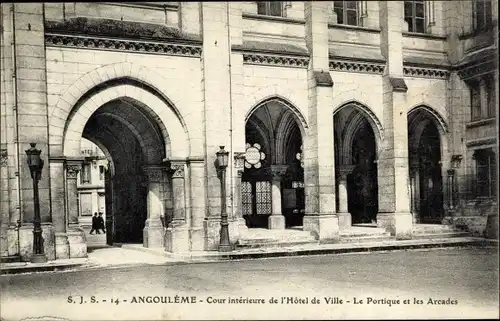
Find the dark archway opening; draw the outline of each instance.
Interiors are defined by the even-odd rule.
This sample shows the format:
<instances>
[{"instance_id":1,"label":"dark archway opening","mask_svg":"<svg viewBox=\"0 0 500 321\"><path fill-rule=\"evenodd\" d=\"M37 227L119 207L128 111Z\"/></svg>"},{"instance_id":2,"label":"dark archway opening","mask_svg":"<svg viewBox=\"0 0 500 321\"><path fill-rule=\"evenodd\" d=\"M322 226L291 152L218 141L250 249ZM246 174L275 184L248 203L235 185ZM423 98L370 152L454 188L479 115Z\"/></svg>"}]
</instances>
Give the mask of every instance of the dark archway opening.
<instances>
[{"instance_id":1,"label":"dark archway opening","mask_svg":"<svg viewBox=\"0 0 500 321\"><path fill-rule=\"evenodd\" d=\"M139 103L127 98L122 98L108 103L100 107L92 114L85 127L82 136L103 146L108 151L109 163L113 163L113 172L109 167L105 174L106 226L106 242L110 245L117 243L143 243L143 231L147 217L147 205L148 181L143 169L145 165L151 164L152 160L156 163L160 163L165 152L165 145L155 120L141 107Z\"/></svg>"},{"instance_id":2,"label":"dark archway opening","mask_svg":"<svg viewBox=\"0 0 500 321\"><path fill-rule=\"evenodd\" d=\"M242 178L242 211L248 228L268 228L268 219L273 210L273 202L280 202L281 208L281 213L285 218L285 227L301 226L305 207L304 184L304 174L302 160L302 136L294 113L281 103L277 101L271 101L264 104L255 110L247 121L245 128L246 152L245 167ZM273 179L277 179L273 171L276 165L287 167L279 176L280 186L280 200L273 199L272 192Z\"/></svg>"}]
</instances>

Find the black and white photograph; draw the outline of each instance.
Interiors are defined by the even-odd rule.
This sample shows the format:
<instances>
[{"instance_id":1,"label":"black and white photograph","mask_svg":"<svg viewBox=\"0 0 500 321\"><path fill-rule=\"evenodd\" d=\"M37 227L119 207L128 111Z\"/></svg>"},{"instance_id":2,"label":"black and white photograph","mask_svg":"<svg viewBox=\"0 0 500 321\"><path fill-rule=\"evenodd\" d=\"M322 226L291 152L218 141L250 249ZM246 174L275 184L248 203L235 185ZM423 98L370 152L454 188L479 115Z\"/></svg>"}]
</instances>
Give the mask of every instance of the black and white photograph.
<instances>
[{"instance_id":1,"label":"black and white photograph","mask_svg":"<svg viewBox=\"0 0 500 321\"><path fill-rule=\"evenodd\" d=\"M499 143L498 0L362 1L1 2L0 12L0 321L200 320L499 319L499 282L498 163Z\"/></svg>"}]
</instances>

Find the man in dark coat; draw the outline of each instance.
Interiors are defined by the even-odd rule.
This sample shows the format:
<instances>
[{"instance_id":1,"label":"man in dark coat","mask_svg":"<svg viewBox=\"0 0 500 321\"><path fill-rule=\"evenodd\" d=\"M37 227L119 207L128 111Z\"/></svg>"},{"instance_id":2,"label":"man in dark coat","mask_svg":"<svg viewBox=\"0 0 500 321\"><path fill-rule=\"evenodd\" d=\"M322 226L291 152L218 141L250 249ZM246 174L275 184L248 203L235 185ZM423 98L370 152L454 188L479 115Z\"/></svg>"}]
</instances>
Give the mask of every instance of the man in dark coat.
<instances>
[{"instance_id":1,"label":"man in dark coat","mask_svg":"<svg viewBox=\"0 0 500 321\"><path fill-rule=\"evenodd\" d=\"M93 217L92 218L92 227L90 233L91 235L93 231L96 231L97 234L100 234L98 226L98 221L97 212L95 212Z\"/></svg>"},{"instance_id":2,"label":"man in dark coat","mask_svg":"<svg viewBox=\"0 0 500 321\"><path fill-rule=\"evenodd\" d=\"M99 217L97 219L97 231L102 230L104 234L105 232L106 234L105 229L105 223L103 217L102 218L103 213L101 212L99 212Z\"/></svg>"}]
</instances>

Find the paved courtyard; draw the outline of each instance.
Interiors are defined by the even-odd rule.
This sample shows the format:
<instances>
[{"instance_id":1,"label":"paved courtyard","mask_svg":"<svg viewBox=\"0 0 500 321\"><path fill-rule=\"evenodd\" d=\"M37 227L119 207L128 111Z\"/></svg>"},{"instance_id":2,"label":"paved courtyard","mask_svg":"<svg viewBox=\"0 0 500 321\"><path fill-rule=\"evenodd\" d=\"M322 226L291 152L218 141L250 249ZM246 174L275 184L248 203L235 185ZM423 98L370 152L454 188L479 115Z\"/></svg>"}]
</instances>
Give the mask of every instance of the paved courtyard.
<instances>
[{"instance_id":1,"label":"paved courtyard","mask_svg":"<svg viewBox=\"0 0 500 321\"><path fill-rule=\"evenodd\" d=\"M299 257L192 264L143 266L70 272L1 276L1 316L5 320L39 316L48 316L79 320L199 319L285 319L394 318L498 318L498 250L490 248L484 249L439 249Z\"/></svg>"}]
</instances>

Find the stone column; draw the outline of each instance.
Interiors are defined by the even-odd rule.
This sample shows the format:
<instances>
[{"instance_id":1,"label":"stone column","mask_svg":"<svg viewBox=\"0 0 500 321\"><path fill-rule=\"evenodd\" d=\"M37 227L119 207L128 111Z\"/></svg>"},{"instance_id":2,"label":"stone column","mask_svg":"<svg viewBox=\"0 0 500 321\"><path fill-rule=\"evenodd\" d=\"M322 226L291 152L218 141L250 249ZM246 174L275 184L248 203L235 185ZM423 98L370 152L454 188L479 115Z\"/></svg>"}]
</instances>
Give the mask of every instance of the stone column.
<instances>
[{"instance_id":1,"label":"stone column","mask_svg":"<svg viewBox=\"0 0 500 321\"><path fill-rule=\"evenodd\" d=\"M285 218L282 214L282 209L281 205L282 201L281 192L281 181L287 169L288 165L271 165L272 177L272 185L271 189L272 195L272 213L268 220L268 229L285 229Z\"/></svg>"},{"instance_id":2,"label":"stone column","mask_svg":"<svg viewBox=\"0 0 500 321\"><path fill-rule=\"evenodd\" d=\"M203 226L206 211L205 194L205 166L203 158L195 159L189 158L190 185L191 193L190 192L191 210L191 223L190 227L191 251L200 251L205 249L205 236Z\"/></svg>"},{"instance_id":3,"label":"stone column","mask_svg":"<svg viewBox=\"0 0 500 321\"><path fill-rule=\"evenodd\" d=\"M338 183L338 200L339 209L338 207L339 223L339 228L349 228L352 224L352 219L351 215L348 210L348 197L347 180L347 176L351 173L354 168L354 165L342 165L339 170Z\"/></svg>"},{"instance_id":4,"label":"stone column","mask_svg":"<svg viewBox=\"0 0 500 321\"><path fill-rule=\"evenodd\" d=\"M56 259L66 259L70 257L67 231L66 202L66 192L64 176L65 176L64 167L65 157L49 157L50 166L50 195L52 211L52 219L55 236L55 255Z\"/></svg>"},{"instance_id":5,"label":"stone column","mask_svg":"<svg viewBox=\"0 0 500 321\"><path fill-rule=\"evenodd\" d=\"M79 205L77 187L78 172L82 169L82 160L66 160L66 195L68 231L67 233L69 245L69 254L70 258L87 257L87 247L85 233L79 223Z\"/></svg>"},{"instance_id":6,"label":"stone column","mask_svg":"<svg viewBox=\"0 0 500 321\"><path fill-rule=\"evenodd\" d=\"M248 230L245 219L243 218L242 201L242 195L241 191L242 187L242 177L244 170L244 166L245 152L240 152L238 153L234 153L235 178L234 191L234 206L236 210L236 219L238 223L238 235L247 232Z\"/></svg>"},{"instance_id":7,"label":"stone column","mask_svg":"<svg viewBox=\"0 0 500 321\"><path fill-rule=\"evenodd\" d=\"M339 238L339 220L336 210L334 152L334 146L333 111L331 105L333 94L333 82L329 70L328 16L331 11L331 3L320 1L304 1L305 31L306 44L310 54L311 60L308 66L308 134L304 139L304 174L306 211L303 221L304 230L310 232L323 242L336 242Z\"/></svg>"},{"instance_id":8,"label":"stone column","mask_svg":"<svg viewBox=\"0 0 500 321\"><path fill-rule=\"evenodd\" d=\"M419 223L419 203L418 205L419 199L420 192L419 194L419 164L413 164L410 168L410 205L411 209L410 210L412 214L412 223Z\"/></svg>"},{"instance_id":9,"label":"stone column","mask_svg":"<svg viewBox=\"0 0 500 321\"><path fill-rule=\"evenodd\" d=\"M143 246L149 248L164 248L164 228L161 219L163 215L162 192L162 183L163 179L162 174L162 168L158 166L149 166L144 168L146 174L148 179L147 210L147 217L143 233Z\"/></svg>"},{"instance_id":10,"label":"stone column","mask_svg":"<svg viewBox=\"0 0 500 321\"><path fill-rule=\"evenodd\" d=\"M9 198L7 197L9 192L8 180L7 151L6 149L0 149L0 191L1 195L0 204L0 257L5 257L9 256L8 251L8 240L7 236L9 225Z\"/></svg>"},{"instance_id":11,"label":"stone column","mask_svg":"<svg viewBox=\"0 0 500 321\"><path fill-rule=\"evenodd\" d=\"M170 167L171 180L172 184L173 208L173 220L169 225L166 232L165 246L165 250L173 253L189 251L189 229L186 223L185 174L185 162L179 162L171 162Z\"/></svg>"}]
</instances>

